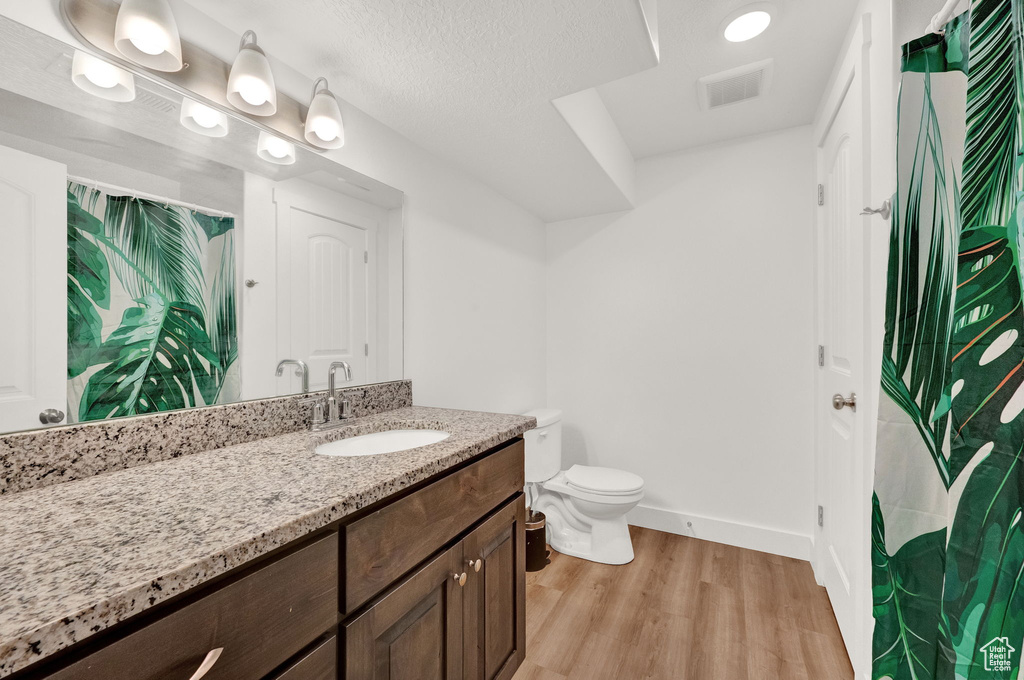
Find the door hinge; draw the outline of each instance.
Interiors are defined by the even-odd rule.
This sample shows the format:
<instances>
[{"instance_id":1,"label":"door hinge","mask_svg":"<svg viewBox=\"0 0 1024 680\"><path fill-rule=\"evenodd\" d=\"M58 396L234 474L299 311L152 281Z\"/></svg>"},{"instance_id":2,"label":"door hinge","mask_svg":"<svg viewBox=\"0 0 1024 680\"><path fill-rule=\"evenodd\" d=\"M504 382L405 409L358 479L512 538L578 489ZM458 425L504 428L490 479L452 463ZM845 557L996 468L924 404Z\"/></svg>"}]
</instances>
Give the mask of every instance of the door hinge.
<instances>
[{"instance_id":1,"label":"door hinge","mask_svg":"<svg viewBox=\"0 0 1024 680\"><path fill-rule=\"evenodd\" d=\"M824 206L824 196L825 190L823 184L818 184L818 192L817 196L818 206Z\"/></svg>"},{"instance_id":2,"label":"door hinge","mask_svg":"<svg viewBox=\"0 0 1024 680\"><path fill-rule=\"evenodd\" d=\"M819 527L823 527L824 515L824 511L823 506L819 505L817 509L817 522Z\"/></svg>"},{"instance_id":3,"label":"door hinge","mask_svg":"<svg viewBox=\"0 0 1024 680\"><path fill-rule=\"evenodd\" d=\"M825 360L825 348L823 345L819 345L817 354L818 366L823 368Z\"/></svg>"},{"instance_id":4,"label":"door hinge","mask_svg":"<svg viewBox=\"0 0 1024 680\"><path fill-rule=\"evenodd\" d=\"M368 251L364 251L364 263L368 264Z\"/></svg>"},{"instance_id":5,"label":"door hinge","mask_svg":"<svg viewBox=\"0 0 1024 680\"><path fill-rule=\"evenodd\" d=\"M369 346L367 342L365 345L364 343L364 356L368 356L369 354Z\"/></svg>"}]
</instances>

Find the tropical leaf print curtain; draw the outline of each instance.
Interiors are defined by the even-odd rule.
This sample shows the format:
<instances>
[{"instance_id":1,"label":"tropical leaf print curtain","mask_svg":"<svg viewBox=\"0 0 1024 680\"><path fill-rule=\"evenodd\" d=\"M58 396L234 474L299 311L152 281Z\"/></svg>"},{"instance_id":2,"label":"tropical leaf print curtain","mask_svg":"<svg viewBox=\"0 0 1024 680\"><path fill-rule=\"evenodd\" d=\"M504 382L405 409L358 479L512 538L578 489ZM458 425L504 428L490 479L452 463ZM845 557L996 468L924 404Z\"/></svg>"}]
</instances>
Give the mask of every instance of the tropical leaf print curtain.
<instances>
[{"instance_id":1,"label":"tropical leaf print curtain","mask_svg":"<svg viewBox=\"0 0 1024 680\"><path fill-rule=\"evenodd\" d=\"M874 679L1019 679L1024 639L1024 410L1024 314L1022 310L1021 227L1024 211L1022 171L1024 90L1024 0L975 0L969 13L953 20L942 35L931 35L904 46L898 132L898 185L891 234L872 534L874 619Z\"/></svg>"},{"instance_id":2,"label":"tropical leaf print curtain","mask_svg":"<svg viewBox=\"0 0 1024 680\"><path fill-rule=\"evenodd\" d=\"M68 185L68 384L69 420L83 421L238 401L240 387L236 362L238 345L235 290L234 219L210 216L181 207L128 196L115 196L70 181Z\"/></svg>"}]
</instances>

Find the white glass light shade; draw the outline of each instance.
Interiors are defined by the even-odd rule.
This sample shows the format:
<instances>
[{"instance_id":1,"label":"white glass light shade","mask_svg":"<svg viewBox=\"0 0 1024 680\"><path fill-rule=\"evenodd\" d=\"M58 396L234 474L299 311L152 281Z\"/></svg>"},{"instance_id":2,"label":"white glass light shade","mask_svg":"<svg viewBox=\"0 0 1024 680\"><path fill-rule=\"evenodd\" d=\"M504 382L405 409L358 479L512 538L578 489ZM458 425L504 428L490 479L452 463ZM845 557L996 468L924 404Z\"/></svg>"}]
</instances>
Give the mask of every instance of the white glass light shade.
<instances>
[{"instance_id":1,"label":"white glass light shade","mask_svg":"<svg viewBox=\"0 0 1024 680\"><path fill-rule=\"evenodd\" d=\"M274 115L277 109L277 93L270 65L263 51L256 44L255 34L250 31L243 36L239 51L232 66L229 76L226 95L229 103L236 108L251 115L266 116ZM251 35L253 42L247 45L246 40Z\"/></svg>"},{"instance_id":2,"label":"white glass light shade","mask_svg":"<svg viewBox=\"0 0 1024 680\"><path fill-rule=\"evenodd\" d=\"M337 99L326 87L327 83L325 79L321 78L314 83L314 90L306 118L304 136L309 143L320 148L329 149L341 148L345 143L343 122L339 105ZM317 91L317 87L323 81L324 89Z\"/></svg>"},{"instance_id":3,"label":"white glass light shade","mask_svg":"<svg viewBox=\"0 0 1024 680\"><path fill-rule=\"evenodd\" d=\"M743 14L730 22L723 32L727 41L734 42L743 42L758 36L768 28L771 22L771 15L766 11L758 10Z\"/></svg>"},{"instance_id":4,"label":"white glass light shade","mask_svg":"<svg viewBox=\"0 0 1024 680\"><path fill-rule=\"evenodd\" d=\"M177 25L167 0L123 0L117 15L115 27L114 44L118 51L128 59L150 69L166 72L175 72L181 70L183 66L181 44Z\"/></svg>"},{"instance_id":5,"label":"white glass light shade","mask_svg":"<svg viewBox=\"0 0 1024 680\"><path fill-rule=\"evenodd\" d=\"M87 53L76 50L73 57L72 66L72 80L75 85L92 95L115 102L129 102L135 99L134 78L132 74L120 68Z\"/></svg>"},{"instance_id":6,"label":"white glass light shade","mask_svg":"<svg viewBox=\"0 0 1024 680\"><path fill-rule=\"evenodd\" d=\"M210 137L222 137L228 134L228 116L222 112L188 98L183 98L180 119L181 124L191 131Z\"/></svg>"},{"instance_id":7,"label":"white glass light shade","mask_svg":"<svg viewBox=\"0 0 1024 680\"><path fill-rule=\"evenodd\" d=\"M259 157L269 162L282 165L289 165L296 162L296 152L294 144L272 135L262 130L259 135L257 151Z\"/></svg>"}]
</instances>

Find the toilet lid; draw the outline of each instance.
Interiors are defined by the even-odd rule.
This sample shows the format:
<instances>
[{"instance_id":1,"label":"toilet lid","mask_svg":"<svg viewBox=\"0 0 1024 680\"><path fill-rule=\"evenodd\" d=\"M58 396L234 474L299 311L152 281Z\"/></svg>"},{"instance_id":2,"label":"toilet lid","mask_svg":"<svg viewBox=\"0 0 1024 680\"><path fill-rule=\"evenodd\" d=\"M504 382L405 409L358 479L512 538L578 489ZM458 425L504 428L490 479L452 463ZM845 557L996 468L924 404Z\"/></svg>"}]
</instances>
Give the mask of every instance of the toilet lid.
<instances>
[{"instance_id":1,"label":"toilet lid","mask_svg":"<svg viewBox=\"0 0 1024 680\"><path fill-rule=\"evenodd\" d=\"M634 493L643 489L644 483L642 478L638 475L621 470L599 467L573 465L566 473L566 480L570 486L580 490L609 495L624 495Z\"/></svg>"}]
</instances>

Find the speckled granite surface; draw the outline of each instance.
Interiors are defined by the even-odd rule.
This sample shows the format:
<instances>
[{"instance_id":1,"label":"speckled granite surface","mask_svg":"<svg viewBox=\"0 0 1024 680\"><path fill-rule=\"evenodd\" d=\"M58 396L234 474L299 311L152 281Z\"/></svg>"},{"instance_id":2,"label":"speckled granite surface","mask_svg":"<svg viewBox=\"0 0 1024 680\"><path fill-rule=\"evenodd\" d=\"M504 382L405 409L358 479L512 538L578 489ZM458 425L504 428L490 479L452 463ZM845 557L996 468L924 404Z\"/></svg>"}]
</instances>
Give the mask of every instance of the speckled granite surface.
<instances>
[{"instance_id":1,"label":"speckled granite surface","mask_svg":"<svg viewBox=\"0 0 1024 680\"><path fill-rule=\"evenodd\" d=\"M309 426L310 407L299 402L313 394L277 398L30 431L0 436L0 495L93 476L99 474L302 430ZM413 405L410 381L397 381L345 389L342 394L352 402L355 417Z\"/></svg>"},{"instance_id":2,"label":"speckled granite surface","mask_svg":"<svg viewBox=\"0 0 1024 680\"><path fill-rule=\"evenodd\" d=\"M314 454L307 431L269 438L0 497L0 678L163 601L518 435L536 424L529 417L415 407L409 407L355 419L346 428L316 435L318 441L389 429L442 426L453 434L442 442L403 452L362 457L330 457Z\"/></svg>"}]
</instances>

